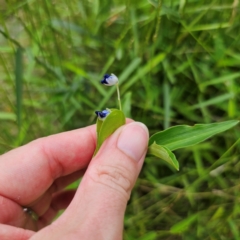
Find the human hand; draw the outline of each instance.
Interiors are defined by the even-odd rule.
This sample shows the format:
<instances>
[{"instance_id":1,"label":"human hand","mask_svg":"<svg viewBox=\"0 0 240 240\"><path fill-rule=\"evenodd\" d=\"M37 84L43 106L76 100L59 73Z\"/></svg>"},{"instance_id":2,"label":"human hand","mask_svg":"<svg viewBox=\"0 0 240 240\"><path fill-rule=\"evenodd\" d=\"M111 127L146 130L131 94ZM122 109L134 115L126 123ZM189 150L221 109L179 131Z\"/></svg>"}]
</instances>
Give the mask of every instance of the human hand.
<instances>
[{"instance_id":1,"label":"human hand","mask_svg":"<svg viewBox=\"0 0 240 240\"><path fill-rule=\"evenodd\" d=\"M96 156L92 158L96 143L96 125L72 131L58 134L36 140L24 146L20 147L0 156L0 239L22 240L29 239L80 239L122 239L123 221L125 209L131 192L142 166L147 149L148 139L148 130L142 123L132 122L120 128L106 140ZM83 175L82 180L76 192L63 190L66 186ZM23 211L25 207L30 208L39 216L37 220L33 219L27 212ZM59 210L66 208L65 212L55 221L50 224Z\"/></svg>"}]
</instances>

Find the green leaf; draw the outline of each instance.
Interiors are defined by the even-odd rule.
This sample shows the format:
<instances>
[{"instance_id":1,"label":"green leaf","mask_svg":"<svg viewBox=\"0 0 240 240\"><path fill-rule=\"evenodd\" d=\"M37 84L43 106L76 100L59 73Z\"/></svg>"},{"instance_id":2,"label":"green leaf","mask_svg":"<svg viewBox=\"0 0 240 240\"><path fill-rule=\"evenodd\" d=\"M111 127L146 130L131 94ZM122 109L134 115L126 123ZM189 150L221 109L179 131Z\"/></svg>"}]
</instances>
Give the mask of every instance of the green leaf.
<instances>
[{"instance_id":1,"label":"green leaf","mask_svg":"<svg viewBox=\"0 0 240 240\"><path fill-rule=\"evenodd\" d=\"M106 139L120 127L125 124L125 117L123 112L117 109L111 109L111 111L109 115L103 120L97 119L97 145L95 150L94 155L95 156L103 143Z\"/></svg>"},{"instance_id":2,"label":"green leaf","mask_svg":"<svg viewBox=\"0 0 240 240\"><path fill-rule=\"evenodd\" d=\"M155 142L149 146L148 149L148 154L151 155L158 157L163 160L170 164L171 165L177 170L179 170L179 164L175 156L167 147L158 145Z\"/></svg>"},{"instance_id":3,"label":"green leaf","mask_svg":"<svg viewBox=\"0 0 240 240\"><path fill-rule=\"evenodd\" d=\"M151 231L147 233L143 236L137 239L141 240L153 240L157 239L157 233L153 231Z\"/></svg>"},{"instance_id":4,"label":"green leaf","mask_svg":"<svg viewBox=\"0 0 240 240\"><path fill-rule=\"evenodd\" d=\"M181 221L177 223L171 227L170 232L174 234L181 233L187 231L193 222L197 220L198 214L199 213L192 215Z\"/></svg>"},{"instance_id":5,"label":"green leaf","mask_svg":"<svg viewBox=\"0 0 240 240\"><path fill-rule=\"evenodd\" d=\"M103 122L103 121L98 118L97 117L97 121L96 125L97 129L96 128L97 132L97 139L99 139L100 130L102 126Z\"/></svg>"},{"instance_id":6,"label":"green leaf","mask_svg":"<svg viewBox=\"0 0 240 240\"><path fill-rule=\"evenodd\" d=\"M149 146L150 146L155 142L159 145L163 145L172 151L177 149L186 147L194 145L199 143L209 138L214 135L227 130L239 123L239 121L237 120L229 120L231 121L219 122L221 123L203 124L197 124L193 126L181 125L175 126L167 129L163 131L157 133L151 136L149 140Z\"/></svg>"}]
</instances>

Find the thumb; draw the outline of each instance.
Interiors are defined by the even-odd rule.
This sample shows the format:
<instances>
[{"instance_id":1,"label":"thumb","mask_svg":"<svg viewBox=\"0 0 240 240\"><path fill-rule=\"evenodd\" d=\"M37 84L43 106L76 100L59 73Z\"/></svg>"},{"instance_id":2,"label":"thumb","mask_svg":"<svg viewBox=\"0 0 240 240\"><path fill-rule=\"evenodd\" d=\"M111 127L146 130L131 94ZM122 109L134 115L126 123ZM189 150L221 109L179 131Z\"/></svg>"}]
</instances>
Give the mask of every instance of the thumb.
<instances>
[{"instance_id":1,"label":"thumb","mask_svg":"<svg viewBox=\"0 0 240 240\"><path fill-rule=\"evenodd\" d=\"M122 127L114 133L112 137L110 137L102 147L96 157L92 161L86 173L86 178L91 178L94 182L94 188L97 183L97 188L101 187L101 192L104 196L109 195L109 197L112 197L112 192L116 202L117 201L124 201L126 204L130 196L131 191L135 183L141 169L147 149L148 139L148 131L145 125L141 123L137 122L133 122Z\"/></svg>"},{"instance_id":2,"label":"thumb","mask_svg":"<svg viewBox=\"0 0 240 240\"><path fill-rule=\"evenodd\" d=\"M123 224L124 214L129 197L141 169L146 154L149 134L145 125L137 122L132 122L118 129L112 136L107 139L97 154L92 160L82 180L74 199L68 209L71 213L71 218L77 225L79 232L79 236L84 236L84 239L122 239Z\"/></svg>"}]
</instances>

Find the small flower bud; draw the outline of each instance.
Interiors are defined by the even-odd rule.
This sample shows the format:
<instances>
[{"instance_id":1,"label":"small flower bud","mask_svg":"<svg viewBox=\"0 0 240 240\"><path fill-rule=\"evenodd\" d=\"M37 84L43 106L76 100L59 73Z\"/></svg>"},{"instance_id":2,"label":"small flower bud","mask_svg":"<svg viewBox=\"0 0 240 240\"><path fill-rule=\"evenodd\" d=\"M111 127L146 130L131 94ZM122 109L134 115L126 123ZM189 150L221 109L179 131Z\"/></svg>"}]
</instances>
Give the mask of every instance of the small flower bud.
<instances>
[{"instance_id":1,"label":"small flower bud","mask_svg":"<svg viewBox=\"0 0 240 240\"><path fill-rule=\"evenodd\" d=\"M104 110L102 111L95 111L96 114L100 120L104 120L110 112L110 110Z\"/></svg>"},{"instance_id":2,"label":"small flower bud","mask_svg":"<svg viewBox=\"0 0 240 240\"><path fill-rule=\"evenodd\" d=\"M117 76L112 73L111 75L107 74L106 73L101 81L101 83L107 86L112 86L117 84L118 83L118 79Z\"/></svg>"}]
</instances>

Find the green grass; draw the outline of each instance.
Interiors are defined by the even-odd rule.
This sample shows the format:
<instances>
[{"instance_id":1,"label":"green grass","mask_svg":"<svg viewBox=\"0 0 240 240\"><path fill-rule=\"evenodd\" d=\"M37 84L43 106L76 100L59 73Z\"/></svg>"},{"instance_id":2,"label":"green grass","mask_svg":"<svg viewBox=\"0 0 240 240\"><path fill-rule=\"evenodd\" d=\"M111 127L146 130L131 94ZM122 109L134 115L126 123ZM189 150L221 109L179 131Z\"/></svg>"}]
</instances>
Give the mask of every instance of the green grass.
<instances>
[{"instance_id":1,"label":"green grass","mask_svg":"<svg viewBox=\"0 0 240 240\"><path fill-rule=\"evenodd\" d=\"M13 1L0 1L0 107L0 154L39 137L85 126L95 122L94 111L117 106L116 89L107 89L98 83L104 73L115 73L120 79L120 88L123 100L123 108L129 116L146 124L151 133L179 124L210 123L240 118L240 72L240 21L238 1L205 0L166 0L98 1L37 0ZM146 240L157 239L192 240L239 239L240 222L239 191L240 182L239 175L239 126L198 145L175 152L180 164L180 171L176 172L156 159L146 159L142 172L133 193L126 212L124 237L128 240L137 239Z\"/></svg>"}]
</instances>

